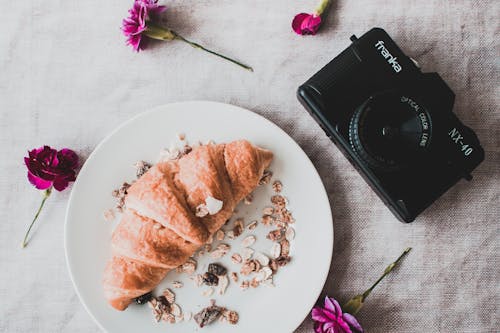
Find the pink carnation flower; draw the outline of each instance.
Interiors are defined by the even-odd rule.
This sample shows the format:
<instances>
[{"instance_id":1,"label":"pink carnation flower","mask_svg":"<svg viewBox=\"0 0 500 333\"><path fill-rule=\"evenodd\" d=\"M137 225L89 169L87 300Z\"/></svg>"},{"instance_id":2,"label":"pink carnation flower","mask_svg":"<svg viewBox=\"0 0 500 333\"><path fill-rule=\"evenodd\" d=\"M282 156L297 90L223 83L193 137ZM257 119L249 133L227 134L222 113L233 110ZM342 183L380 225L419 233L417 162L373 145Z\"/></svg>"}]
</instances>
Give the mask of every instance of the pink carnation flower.
<instances>
[{"instance_id":1,"label":"pink carnation flower","mask_svg":"<svg viewBox=\"0 0 500 333\"><path fill-rule=\"evenodd\" d=\"M127 38L127 45L130 45L136 51L144 49L146 41L143 37L143 33L147 28L146 24L152 17L156 17L166 9L166 7L157 4L158 0L135 0L132 8L128 10L129 16L122 21L122 29L123 33Z\"/></svg>"},{"instance_id":2,"label":"pink carnation flower","mask_svg":"<svg viewBox=\"0 0 500 333\"><path fill-rule=\"evenodd\" d=\"M322 23L322 16L329 4L331 0L321 0L313 14L304 13L300 13L295 16L292 22L292 28L297 34L302 35L315 35L319 29Z\"/></svg>"},{"instance_id":3,"label":"pink carnation flower","mask_svg":"<svg viewBox=\"0 0 500 333\"><path fill-rule=\"evenodd\" d=\"M312 318L315 322L314 329L316 333L354 333L363 332L363 329L359 323L353 315L347 313L343 313L339 303L333 298L325 296L324 307L315 307L312 311Z\"/></svg>"}]
</instances>

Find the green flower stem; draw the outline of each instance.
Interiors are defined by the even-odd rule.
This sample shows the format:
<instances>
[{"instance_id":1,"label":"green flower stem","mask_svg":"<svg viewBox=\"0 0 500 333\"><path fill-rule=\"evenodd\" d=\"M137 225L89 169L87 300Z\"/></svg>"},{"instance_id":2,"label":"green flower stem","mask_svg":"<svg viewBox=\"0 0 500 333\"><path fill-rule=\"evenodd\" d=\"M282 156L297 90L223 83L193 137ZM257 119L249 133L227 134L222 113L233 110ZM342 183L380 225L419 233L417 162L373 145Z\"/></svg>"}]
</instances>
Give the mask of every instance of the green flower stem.
<instances>
[{"instance_id":1,"label":"green flower stem","mask_svg":"<svg viewBox=\"0 0 500 333\"><path fill-rule=\"evenodd\" d=\"M351 313L349 314L355 315L362 308L364 301L377 285L397 266L404 256L410 252L412 248L408 247L403 252L398 258L385 269L381 277L369 288L363 293L355 296L348 301L343 307L344 312Z\"/></svg>"},{"instance_id":2,"label":"green flower stem","mask_svg":"<svg viewBox=\"0 0 500 333\"><path fill-rule=\"evenodd\" d=\"M238 61L216 52L206 48L199 44L188 40L176 32L172 30L159 27L153 24L149 23L146 30L144 32L145 35L153 39L168 41L175 39L180 40L190 45L195 48L200 49L213 55L217 56L233 63L245 69L253 72L253 68Z\"/></svg>"},{"instance_id":3,"label":"green flower stem","mask_svg":"<svg viewBox=\"0 0 500 333\"><path fill-rule=\"evenodd\" d=\"M323 13L326 9L330 3L330 0L321 0L317 7L316 6L315 13L319 16L323 14Z\"/></svg>"},{"instance_id":4,"label":"green flower stem","mask_svg":"<svg viewBox=\"0 0 500 333\"><path fill-rule=\"evenodd\" d=\"M30 232L42 209L46 201L50 195L52 190L52 188L45 189L43 199L35 215L33 220L30 225L26 233L22 243L22 248L24 248L26 247L28 243L27 240Z\"/></svg>"}]
</instances>

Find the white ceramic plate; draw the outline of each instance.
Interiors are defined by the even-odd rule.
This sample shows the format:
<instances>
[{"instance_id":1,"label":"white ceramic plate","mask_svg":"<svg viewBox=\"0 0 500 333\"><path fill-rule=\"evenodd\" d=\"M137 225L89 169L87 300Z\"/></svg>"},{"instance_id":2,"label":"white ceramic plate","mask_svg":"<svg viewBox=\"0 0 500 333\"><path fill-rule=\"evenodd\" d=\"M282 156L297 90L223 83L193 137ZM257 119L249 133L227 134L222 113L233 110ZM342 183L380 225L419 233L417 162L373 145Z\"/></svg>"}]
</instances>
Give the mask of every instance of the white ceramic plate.
<instances>
[{"instance_id":1,"label":"white ceramic plate","mask_svg":"<svg viewBox=\"0 0 500 333\"><path fill-rule=\"evenodd\" d=\"M100 143L85 163L73 187L67 211L65 229L65 248L68 267L75 289L86 309L103 330L110 332L187 332L199 330L193 320L172 325L164 322L156 323L148 306L131 305L124 313L114 310L105 302L101 285L103 268L110 255L110 237L114 224L103 220L103 212L114 204L111 192L124 181L134 179L134 163L140 160L157 161L159 151L177 140L177 133L185 133L188 141L192 142L213 140L218 143L244 138L255 144L272 150L275 155L271 168L276 178L281 180L284 186L284 195L288 198L290 208L296 220L294 226L297 235L291 243L292 262L278 271L274 279L275 288L262 286L244 291L231 281L226 293L222 296L215 293L210 297L200 295L207 287L197 288L187 276L171 272L158 288L170 287L173 280L183 281L185 285L182 289L173 289L177 295L177 301L185 312L195 313L208 304L210 298L217 299L217 304L236 310L240 316L239 324L233 326L227 323L216 322L203 328L203 332L259 332L288 333L293 331L309 313L325 282L329 269L333 246L333 230L331 213L328 199L319 175L305 153L283 130L264 118L254 113L231 105L202 101L168 104L139 115L123 124ZM271 185L258 187L252 205L239 204L237 217L244 217L247 224L253 219L258 219L272 194ZM272 242L264 238L271 227L260 226L252 232L246 230L245 234L256 234L258 241L252 247L269 254ZM241 235L237 240L228 242L232 247L231 253L241 250ZM228 255L220 261L231 271L239 269L231 263ZM199 259L198 272L203 273L210 258Z\"/></svg>"}]
</instances>

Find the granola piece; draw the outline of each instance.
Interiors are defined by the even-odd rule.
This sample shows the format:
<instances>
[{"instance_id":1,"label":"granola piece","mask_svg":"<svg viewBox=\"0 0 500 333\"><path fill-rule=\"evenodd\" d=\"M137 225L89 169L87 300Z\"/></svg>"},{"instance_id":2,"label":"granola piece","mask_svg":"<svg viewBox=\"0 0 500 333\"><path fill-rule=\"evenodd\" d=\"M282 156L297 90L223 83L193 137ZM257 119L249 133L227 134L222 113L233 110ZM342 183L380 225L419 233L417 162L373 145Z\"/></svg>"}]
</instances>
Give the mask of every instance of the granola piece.
<instances>
[{"instance_id":1,"label":"granola piece","mask_svg":"<svg viewBox=\"0 0 500 333\"><path fill-rule=\"evenodd\" d=\"M182 313L182 311L179 305L175 303L174 302L171 306L170 313L176 317L179 317Z\"/></svg>"},{"instance_id":2,"label":"granola piece","mask_svg":"<svg viewBox=\"0 0 500 333\"><path fill-rule=\"evenodd\" d=\"M240 288L243 290L245 290L249 288L250 284L248 280L244 280L240 285Z\"/></svg>"},{"instance_id":3,"label":"granola piece","mask_svg":"<svg viewBox=\"0 0 500 333\"><path fill-rule=\"evenodd\" d=\"M209 244L211 247L212 242L213 244L214 239L214 235L212 234L211 233L207 239L206 244Z\"/></svg>"},{"instance_id":4,"label":"granola piece","mask_svg":"<svg viewBox=\"0 0 500 333\"><path fill-rule=\"evenodd\" d=\"M269 170L264 170L264 171L263 175L259 181L259 185L264 185L269 183L272 177L273 173Z\"/></svg>"},{"instance_id":5,"label":"granola piece","mask_svg":"<svg viewBox=\"0 0 500 333\"><path fill-rule=\"evenodd\" d=\"M257 261L253 260L247 260L243 265L240 271L241 274L244 275L248 275L252 272L256 271L260 266Z\"/></svg>"},{"instance_id":6,"label":"granola piece","mask_svg":"<svg viewBox=\"0 0 500 333\"><path fill-rule=\"evenodd\" d=\"M257 278L261 281L267 280L268 278L272 276L273 272L270 267L265 266L267 267L262 267L258 272Z\"/></svg>"},{"instance_id":7,"label":"granola piece","mask_svg":"<svg viewBox=\"0 0 500 333\"><path fill-rule=\"evenodd\" d=\"M278 216L279 221L289 224L293 224L295 221L293 217L291 212L288 209L284 208L279 211Z\"/></svg>"},{"instance_id":8,"label":"granola piece","mask_svg":"<svg viewBox=\"0 0 500 333\"><path fill-rule=\"evenodd\" d=\"M163 321L167 322L171 324L174 324L176 322L175 317L173 314L166 312L162 314L161 319Z\"/></svg>"},{"instance_id":9,"label":"granola piece","mask_svg":"<svg viewBox=\"0 0 500 333\"><path fill-rule=\"evenodd\" d=\"M263 215L273 215L274 213L275 212L273 207L265 207L262 212Z\"/></svg>"},{"instance_id":10,"label":"granola piece","mask_svg":"<svg viewBox=\"0 0 500 333\"><path fill-rule=\"evenodd\" d=\"M279 265L278 267L277 259L271 259L269 263L269 268L274 272L272 273L276 273L278 269Z\"/></svg>"},{"instance_id":11,"label":"granola piece","mask_svg":"<svg viewBox=\"0 0 500 333\"><path fill-rule=\"evenodd\" d=\"M235 235L233 230L230 230L226 232L226 234L227 238L231 240L235 239Z\"/></svg>"},{"instance_id":12,"label":"granola piece","mask_svg":"<svg viewBox=\"0 0 500 333\"><path fill-rule=\"evenodd\" d=\"M259 252L254 255L254 259L258 262L259 262L261 266L267 266L269 263L269 257L260 252Z\"/></svg>"},{"instance_id":13,"label":"granola piece","mask_svg":"<svg viewBox=\"0 0 500 333\"><path fill-rule=\"evenodd\" d=\"M211 257L215 259L217 259L222 257L227 254L227 253L230 249L230 247L228 244L222 243L216 247L214 251L211 252Z\"/></svg>"},{"instance_id":14,"label":"granola piece","mask_svg":"<svg viewBox=\"0 0 500 333\"><path fill-rule=\"evenodd\" d=\"M263 215L261 220L262 224L268 226L268 225L272 225L275 221L275 218L271 215Z\"/></svg>"},{"instance_id":15,"label":"granola piece","mask_svg":"<svg viewBox=\"0 0 500 333\"><path fill-rule=\"evenodd\" d=\"M109 209L103 212L103 217L106 222L109 222L114 220L115 219L115 215L113 209Z\"/></svg>"},{"instance_id":16,"label":"granola piece","mask_svg":"<svg viewBox=\"0 0 500 333\"><path fill-rule=\"evenodd\" d=\"M225 235L224 231L220 229L215 233L215 239L219 241L222 241L224 239Z\"/></svg>"},{"instance_id":17,"label":"granola piece","mask_svg":"<svg viewBox=\"0 0 500 333\"><path fill-rule=\"evenodd\" d=\"M236 253L234 253L231 257L232 262L236 264L238 264L242 262L242 256L240 254Z\"/></svg>"},{"instance_id":18,"label":"granola piece","mask_svg":"<svg viewBox=\"0 0 500 333\"><path fill-rule=\"evenodd\" d=\"M233 231L235 239L236 238L240 236L243 232L244 228L244 220L241 218L237 218L234 224Z\"/></svg>"},{"instance_id":19,"label":"granola piece","mask_svg":"<svg viewBox=\"0 0 500 333\"><path fill-rule=\"evenodd\" d=\"M136 162L134 166L136 169L136 177L139 178L147 172L152 166L153 165L149 163L141 160L141 161Z\"/></svg>"},{"instance_id":20,"label":"granola piece","mask_svg":"<svg viewBox=\"0 0 500 333\"><path fill-rule=\"evenodd\" d=\"M180 141L184 141L186 137L184 133L178 133L177 136Z\"/></svg>"},{"instance_id":21,"label":"granola piece","mask_svg":"<svg viewBox=\"0 0 500 333\"><path fill-rule=\"evenodd\" d=\"M254 230L257 226L258 225L258 221L255 220L253 221L247 226L248 230Z\"/></svg>"},{"instance_id":22,"label":"granola piece","mask_svg":"<svg viewBox=\"0 0 500 333\"><path fill-rule=\"evenodd\" d=\"M288 240L284 239L283 238L280 242L281 248L281 256L283 256L287 257L290 253L290 244Z\"/></svg>"},{"instance_id":23,"label":"granola piece","mask_svg":"<svg viewBox=\"0 0 500 333\"><path fill-rule=\"evenodd\" d=\"M254 244L256 240L256 237L252 235L251 235L244 238L241 245L244 247L248 247Z\"/></svg>"},{"instance_id":24,"label":"granola piece","mask_svg":"<svg viewBox=\"0 0 500 333\"><path fill-rule=\"evenodd\" d=\"M222 201L211 196L207 196L205 200L205 204L208 211L208 214L213 215L217 214L222 208L223 206L223 201Z\"/></svg>"},{"instance_id":25,"label":"granola piece","mask_svg":"<svg viewBox=\"0 0 500 333\"><path fill-rule=\"evenodd\" d=\"M222 308L213 304L201 310L201 311L194 315L194 319L199 326L201 328L213 322L220 316L222 312Z\"/></svg>"},{"instance_id":26,"label":"granola piece","mask_svg":"<svg viewBox=\"0 0 500 333\"><path fill-rule=\"evenodd\" d=\"M235 311L224 309L223 313L223 317L232 325L234 325L238 323L239 317L238 313Z\"/></svg>"},{"instance_id":27,"label":"granola piece","mask_svg":"<svg viewBox=\"0 0 500 333\"><path fill-rule=\"evenodd\" d=\"M241 256L243 260L247 260L251 258L254 252L255 251L251 248L244 248L242 251L242 252Z\"/></svg>"},{"instance_id":28,"label":"granola piece","mask_svg":"<svg viewBox=\"0 0 500 333\"><path fill-rule=\"evenodd\" d=\"M229 283L229 279L228 279L227 275L224 275L219 278L219 289L218 291L219 295L223 295L225 292L227 288Z\"/></svg>"},{"instance_id":29,"label":"granola piece","mask_svg":"<svg viewBox=\"0 0 500 333\"><path fill-rule=\"evenodd\" d=\"M217 286L219 282L219 278L216 275L209 272L205 272L202 277L203 279L203 283L209 286Z\"/></svg>"},{"instance_id":30,"label":"granola piece","mask_svg":"<svg viewBox=\"0 0 500 333\"><path fill-rule=\"evenodd\" d=\"M210 263L208 267L208 272L217 276L221 276L226 275L227 271L227 269L221 265L216 263Z\"/></svg>"},{"instance_id":31,"label":"granola piece","mask_svg":"<svg viewBox=\"0 0 500 333\"><path fill-rule=\"evenodd\" d=\"M162 294L166 299L169 302L167 303L173 304L175 301L175 293L168 288L164 290Z\"/></svg>"},{"instance_id":32,"label":"granola piece","mask_svg":"<svg viewBox=\"0 0 500 333\"><path fill-rule=\"evenodd\" d=\"M275 286L273 282L273 278L271 275L269 278L262 281L259 283L262 285L270 287L274 287Z\"/></svg>"},{"instance_id":33,"label":"granola piece","mask_svg":"<svg viewBox=\"0 0 500 333\"><path fill-rule=\"evenodd\" d=\"M282 267L286 265L290 262L291 258L290 256L284 256L282 255L276 259L276 262L279 267Z\"/></svg>"},{"instance_id":34,"label":"granola piece","mask_svg":"<svg viewBox=\"0 0 500 333\"><path fill-rule=\"evenodd\" d=\"M250 287L255 288L257 288L259 285L259 281L255 276L250 282Z\"/></svg>"},{"instance_id":35,"label":"granola piece","mask_svg":"<svg viewBox=\"0 0 500 333\"><path fill-rule=\"evenodd\" d=\"M286 240L290 241L294 239L295 237L295 232L294 227L293 229L290 225L286 230L285 232L285 236Z\"/></svg>"},{"instance_id":36,"label":"granola piece","mask_svg":"<svg viewBox=\"0 0 500 333\"><path fill-rule=\"evenodd\" d=\"M271 197L271 202L273 205L275 209L282 209L286 207L286 202L287 204L286 198L281 195L278 194Z\"/></svg>"},{"instance_id":37,"label":"granola piece","mask_svg":"<svg viewBox=\"0 0 500 333\"><path fill-rule=\"evenodd\" d=\"M173 281L172 284L174 288L178 289L183 287L184 286L183 282L179 281Z\"/></svg>"},{"instance_id":38,"label":"granola piece","mask_svg":"<svg viewBox=\"0 0 500 333\"><path fill-rule=\"evenodd\" d=\"M231 278L235 283L238 282L238 274L236 272L232 272L231 274Z\"/></svg>"},{"instance_id":39,"label":"granola piece","mask_svg":"<svg viewBox=\"0 0 500 333\"><path fill-rule=\"evenodd\" d=\"M203 276L201 274L198 274L194 277L193 281L194 281L196 286L199 287L203 284Z\"/></svg>"},{"instance_id":40,"label":"granola piece","mask_svg":"<svg viewBox=\"0 0 500 333\"><path fill-rule=\"evenodd\" d=\"M279 243L274 243L271 249L271 254L273 258L278 258L281 254L281 244Z\"/></svg>"},{"instance_id":41,"label":"granola piece","mask_svg":"<svg viewBox=\"0 0 500 333\"><path fill-rule=\"evenodd\" d=\"M277 241L277 242L281 240L283 232L282 229L276 229L271 231L270 231L266 237L272 241Z\"/></svg>"},{"instance_id":42,"label":"granola piece","mask_svg":"<svg viewBox=\"0 0 500 333\"><path fill-rule=\"evenodd\" d=\"M191 257L185 262L185 263L177 267L176 270L177 273L185 273L189 275L191 275L195 272L197 265L197 263L195 259Z\"/></svg>"},{"instance_id":43,"label":"granola piece","mask_svg":"<svg viewBox=\"0 0 500 333\"><path fill-rule=\"evenodd\" d=\"M251 193L244 198L244 203L247 205L251 205L251 204L253 201L253 194Z\"/></svg>"},{"instance_id":44,"label":"granola piece","mask_svg":"<svg viewBox=\"0 0 500 333\"><path fill-rule=\"evenodd\" d=\"M274 192L279 193L282 191L282 185L281 181L277 180L273 182L272 187L274 191Z\"/></svg>"}]
</instances>

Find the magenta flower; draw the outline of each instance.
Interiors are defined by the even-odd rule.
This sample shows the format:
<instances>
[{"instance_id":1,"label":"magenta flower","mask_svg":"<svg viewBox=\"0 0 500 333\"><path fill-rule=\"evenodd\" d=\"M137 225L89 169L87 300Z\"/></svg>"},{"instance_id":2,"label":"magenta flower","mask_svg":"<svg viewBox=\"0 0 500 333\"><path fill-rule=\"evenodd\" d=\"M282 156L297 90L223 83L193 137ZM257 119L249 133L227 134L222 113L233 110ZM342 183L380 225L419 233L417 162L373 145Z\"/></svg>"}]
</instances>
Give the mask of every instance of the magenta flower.
<instances>
[{"instance_id":1,"label":"magenta flower","mask_svg":"<svg viewBox=\"0 0 500 333\"><path fill-rule=\"evenodd\" d=\"M343 306L344 312L337 301L333 298L326 296L323 307L319 306L313 308L311 315L314 322L314 329L316 333L359 333L363 332L363 329L355 317L354 317L362 307L366 298L379 283L395 268L405 255L409 253L412 248L406 248L403 252L397 259L386 268L380 278L368 289L363 293L353 297Z\"/></svg>"},{"instance_id":2,"label":"magenta flower","mask_svg":"<svg viewBox=\"0 0 500 333\"><path fill-rule=\"evenodd\" d=\"M28 156L23 159L27 168L27 177L30 183L40 190L44 190L44 197L40 206L24 238L22 245L24 248L27 244L27 239L30 231L34 223L37 219L46 200L50 195L53 187L58 191L62 191L72 182L76 180L76 169L78 166L78 157L75 152L69 149L65 148L58 151L48 146L45 146L28 151Z\"/></svg>"},{"instance_id":3,"label":"magenta flower","mask_svg":"<svg viewBox=\"0 0 500 333\"><path fill-rule=\"evenodd\" d=\"M292 22L292 28L297 34L302 35L315 35L321 26L322 20L321 16L325 11L329 4L330 0L321 0L320 4L319 4L314 13L310 14L306 13L300 13L295 16Z\"/></svg>"},{"instance_id":4,"label":"magenta flower","mask_svg":"<svg viewBox=\"0 0 500 333\"><path fill-rule=\"evenodd\" d=\"M161 6L157 4L158 0L135 0L132 8L128 10L129 16L122 21L122 29L123 33L127 39L126 44L131 46L134 50L138 52L145 49L148 39L152 39L166 41L171 41L175 39L185 42L195 48L200 49L214 55L229 61L248 70L253 71L251 67L233 59L221 54L206 48L199 44L186 39L172 29L164 28L159 24L159 17L162 12L166 10L166 6Z\"/></svg>"},{"instance_id":5,"label":"magenta flower","mask_svg":"<svg viewBox=\"0 0 500 333\"><path fill-rule=\"evenodd\" d=\"M316 333L346 333L363 332L363 329L355 317L347 313L342 313L342 310L338 302L333 298L325 296L324 307L315 307L312 311L312 318L315 322L314 329Z\"/></svg>"},{"instance_id":6,"label":"magenta flower","mask_svg":"<svg viewBox=\"0 0 500 333\"><path fill-rule=\"evenodd\" d=\"M122 21L122 30L127 39L127 45L130 45L137 52L145 48L146 39L142 38L142 33L147 29L146 22L159 16L162 12L166 10L166 6L161 6L157 4L158 0L136 0L130 10L129 8L129 16Z\"/></svg>"}]
</instances>

